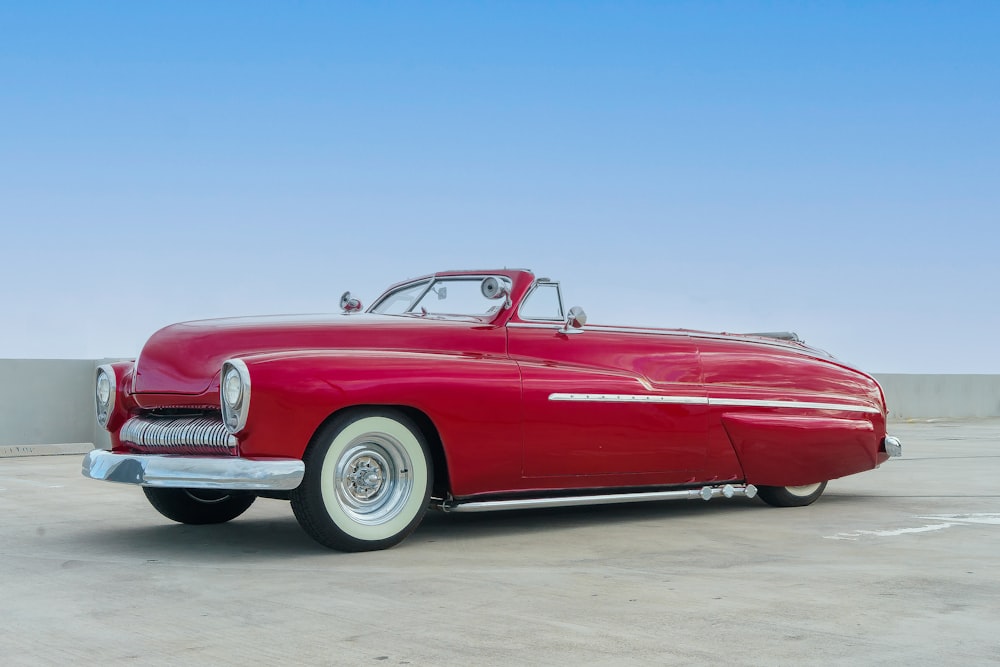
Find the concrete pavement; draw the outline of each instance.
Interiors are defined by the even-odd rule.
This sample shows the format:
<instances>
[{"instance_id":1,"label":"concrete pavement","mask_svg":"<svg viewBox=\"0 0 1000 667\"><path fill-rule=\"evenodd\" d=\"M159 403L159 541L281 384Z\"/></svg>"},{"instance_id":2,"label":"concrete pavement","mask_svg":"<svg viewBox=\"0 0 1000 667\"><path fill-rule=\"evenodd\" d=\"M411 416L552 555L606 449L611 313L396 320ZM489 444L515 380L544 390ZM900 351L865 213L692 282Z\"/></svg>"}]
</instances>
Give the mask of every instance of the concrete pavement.
<instances>
[{"instance_id":1,"label":"concrete pavement","mask_svg":"<svg viewBox=\"0 0 1000 667\"><path fill-rule=\"evenodd\" d=\"M756 500L715 500L463 515L430 514L415 534L394 550L346 555L318 547L299 529L286 502L260 499L245 515L226 525L205 527L174 525L151 509L138 488L83 479L78 455L0 459L0 663L10 665L67 664L162 664L473 665L730 664L917 665L1000 663L1000 420L893 425L892 432L903 440L905 456L868 473L831 482L824 497L809 508L773 509Z\"/></svg>"}]
</instances>

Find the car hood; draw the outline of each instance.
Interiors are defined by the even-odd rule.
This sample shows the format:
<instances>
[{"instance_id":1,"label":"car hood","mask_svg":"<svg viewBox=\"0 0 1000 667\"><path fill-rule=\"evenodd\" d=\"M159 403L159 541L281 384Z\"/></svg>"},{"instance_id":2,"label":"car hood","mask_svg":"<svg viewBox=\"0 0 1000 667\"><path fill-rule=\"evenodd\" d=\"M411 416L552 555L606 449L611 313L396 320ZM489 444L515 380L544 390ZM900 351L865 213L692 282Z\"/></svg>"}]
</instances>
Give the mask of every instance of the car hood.
<instances>
[{"instance_id":1,"label":"car hood","mask_svg":"<svg viewBox=\"0 0 1000 667\"><path fill-rule=\"evenodd\" d=\"M473 329L494 328L481 322L442 320L360 314L349 315L325 314L234 318L186 322L168 326L153 334L143 348L136 363L132 387L133 393L178 394L201 395L218 387L221 366L225 360L248 355L279 351L302 350L363 349L466 353L503 353L503 337L469 335Z\"/></svg>"}]
</instances>

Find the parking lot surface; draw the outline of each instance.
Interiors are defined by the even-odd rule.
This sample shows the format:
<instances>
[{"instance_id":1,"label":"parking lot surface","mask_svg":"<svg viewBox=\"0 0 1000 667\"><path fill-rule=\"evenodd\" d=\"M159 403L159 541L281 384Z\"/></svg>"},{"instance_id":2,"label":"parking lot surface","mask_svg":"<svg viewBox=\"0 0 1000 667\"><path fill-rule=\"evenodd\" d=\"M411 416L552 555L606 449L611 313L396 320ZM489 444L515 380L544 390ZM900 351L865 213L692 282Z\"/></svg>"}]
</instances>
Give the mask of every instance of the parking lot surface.
<instances>
[{"instance_id":1,"label":"parking lot surface","mask_svg":"<svg viewBox=\"0 0 1000 667\"><path fill-rule=\"evenodd\" d=\"M431 514L401 546L382 552L343 555L315 545L298 526L286 502L260 499L246 514L228 524L204 527L173 524L153 511L138 488L83 479L78 455L0 459L0 664L255 664L380 665L821 664L916 665L1000 663L1000 420L894 424L890 430L903 440L904 456L868 473L833 481L815 506L775 510L754 499L693 501L462 515Z\"/></svg>"}]
</instances>

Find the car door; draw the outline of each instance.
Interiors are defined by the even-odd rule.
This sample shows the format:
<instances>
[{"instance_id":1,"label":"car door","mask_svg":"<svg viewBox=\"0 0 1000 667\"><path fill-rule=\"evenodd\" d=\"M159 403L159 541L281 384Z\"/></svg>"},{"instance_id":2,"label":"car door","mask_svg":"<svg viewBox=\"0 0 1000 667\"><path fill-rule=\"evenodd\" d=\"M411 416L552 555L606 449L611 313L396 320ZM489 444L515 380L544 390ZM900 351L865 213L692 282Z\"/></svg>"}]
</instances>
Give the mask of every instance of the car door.
<instances>
[{"instance_id":1,"label":"car door","mask_svg":"<svg viewBox=\"0 0 1000 667\"><path fill-rule=\"evenodd\" d=\"M701 382L697 347L686 337L591 327L565 333L560 324L516 321L508 324L508 353L520 368L522 386L523 474L529 478L575 477L586 476L588 480L576 480L580 486L601 486L600 476L610 476L616 484L629 483L623 476L632 476L635 484L673 484L696 480L705 467L708 435L708 397Z\"/></svg>"}]
</instances>

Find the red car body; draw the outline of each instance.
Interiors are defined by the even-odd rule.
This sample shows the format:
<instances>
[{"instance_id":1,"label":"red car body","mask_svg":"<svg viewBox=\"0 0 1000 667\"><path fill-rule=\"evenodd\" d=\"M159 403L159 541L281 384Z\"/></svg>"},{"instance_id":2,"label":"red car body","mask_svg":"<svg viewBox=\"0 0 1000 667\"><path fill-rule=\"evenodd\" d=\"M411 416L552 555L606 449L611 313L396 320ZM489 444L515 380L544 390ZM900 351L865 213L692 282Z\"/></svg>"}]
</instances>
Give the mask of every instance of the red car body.
<instances>
[{"instance_id":1,"label":"red car body","mask_svg":"<svg viewBox=\"0 0 1000 667\"><path fill-rule=\"evenodd\" d=\"M564 312L558 285L523 270L444 272L394 285L366 313L212 320L171 325L151 336L136 362L123 362L99 369L98 413L111 435L112 452L93 452L84 462L85 475L180 493L207 504L237 496L295 497L309 480L310 450L333 438L328 430L351 414L386 415L416 433L428 458L428 504L445 509L484 509L678 497L752 495L757 488L771 504L808 504L822 491L827 480L872 469L899 452L899 442L886 435L886 404L876 380L787 334L732 335L673 329L644 329L586 325ZM378 466L377 457L354 460L352 472L331 472L338 493L363 523L366 498L382 492L392 465ZM400 541L419 521L423 507L410 525L388 535L322 537L305 526L320 542L342 549L384 548ZM486 312L427 312L449 299L444 284L457 291L481 285ZM223 384L231 377L230 391L249 403L228 427ZM332 500L299 501L314 524ZM523 305L536 289L550 307L540 313ZM164 511L176 520L200 522L198 512ZM112 385L109 400L102 403L101 372ZM176 504L152 497L153 506Z\"/></svg>"}]
</instances>

